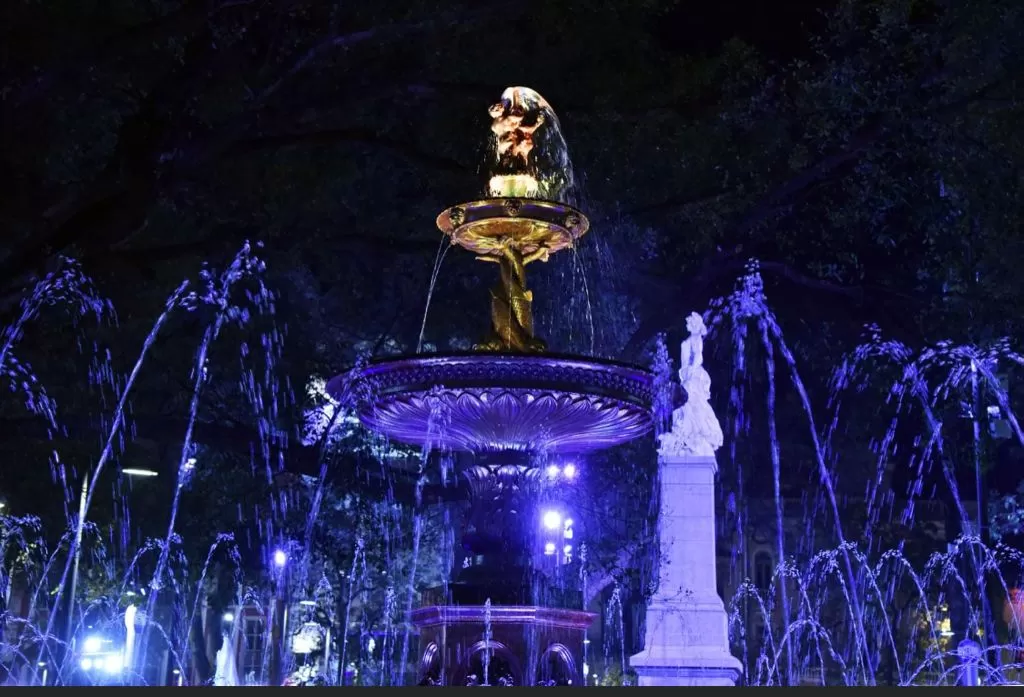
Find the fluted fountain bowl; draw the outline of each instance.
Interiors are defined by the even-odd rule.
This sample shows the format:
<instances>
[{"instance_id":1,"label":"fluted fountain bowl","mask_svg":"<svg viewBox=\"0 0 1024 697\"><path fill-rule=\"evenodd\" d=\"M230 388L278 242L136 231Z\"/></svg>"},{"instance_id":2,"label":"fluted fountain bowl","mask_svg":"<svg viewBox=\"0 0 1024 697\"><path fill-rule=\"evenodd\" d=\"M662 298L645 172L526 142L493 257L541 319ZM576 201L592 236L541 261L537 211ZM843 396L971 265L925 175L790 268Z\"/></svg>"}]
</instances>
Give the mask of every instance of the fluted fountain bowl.
<instances>
[{"instance_id":1,"label":"fluted fountain bowl","mask_svg":"<svg viewBox=\"0 0 1024 697\"><path fill-rule=\"evenodd\" d=\"M487 353L434 354L381 360L332 379L327 390L338 399L353 399L362 425L402 443L478 453L509 451L537 453L581 453L611 447L637 438L651 429L652 374L639 368L615 362L570 356Z\"/></svg>"}]
</instances>

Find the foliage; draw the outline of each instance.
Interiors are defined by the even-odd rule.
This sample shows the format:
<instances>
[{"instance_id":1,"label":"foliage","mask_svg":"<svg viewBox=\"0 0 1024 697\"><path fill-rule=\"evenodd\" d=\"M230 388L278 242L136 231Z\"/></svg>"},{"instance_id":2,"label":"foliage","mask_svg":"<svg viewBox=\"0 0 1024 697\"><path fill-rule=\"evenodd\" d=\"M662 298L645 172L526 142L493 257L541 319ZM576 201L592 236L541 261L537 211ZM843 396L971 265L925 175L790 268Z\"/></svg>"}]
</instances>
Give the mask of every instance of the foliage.
<instances>
[{"instance_id":1,"label":"foliage","mask_svg":"<svg viewBox=\"0 0 1024 697\"><path fill-rule=\"evenodd\" d=\"M988 504L988 518L990 534L994 540L998 541L1006 537L1015 536L1024 533L1024 481L1022 481L1014 493L1002 494L992 491Z\"/></svg>"},{"instance_id":2,"label":"foliage","mask_svg":"<svg viewBox=\"0 0 1024 697\"><path fill-rule=\"evenodd\" d=\"M637 676L635 672L631 670L624 671L617 666L614 665L607 668L600 679L599 686L629 686L637 684Z\"/></svg>"},{"instance_id":3,"label":"foliage","mask_svg":"<svg viewBox=\"0 0 1024 697\"><path fill-rule=\"evenodd\" d=\"M654 358L652 362L651 371L654 377L654 398L652 408L656 421L656 432L660 433L669 430L674 406L674 388L671 380L672 366L663 334L656 336Z\"/></svg>"}]
</instances>

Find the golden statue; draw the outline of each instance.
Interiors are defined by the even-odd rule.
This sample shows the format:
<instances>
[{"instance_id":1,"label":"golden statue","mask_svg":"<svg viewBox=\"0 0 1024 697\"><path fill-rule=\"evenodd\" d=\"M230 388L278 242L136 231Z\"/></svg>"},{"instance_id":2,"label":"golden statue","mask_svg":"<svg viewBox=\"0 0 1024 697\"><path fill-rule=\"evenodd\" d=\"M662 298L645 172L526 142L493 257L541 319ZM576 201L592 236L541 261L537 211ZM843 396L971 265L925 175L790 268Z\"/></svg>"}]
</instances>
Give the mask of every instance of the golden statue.
<instances>
[{"instance_id":1,"label":"golden statue","mask_svg":"<svg viewBox=\"0 0 1024 697\"><path fill-rule=\"evenodd\" d=\"M534 260L547 261L551 254L571 246L589 227L587 219L569 203L574 195L573 173L557 118L546 101L532 89L511 86L504 91L501 101L488 109L492 119L486 192L490 198L457 206L442 213L438 218L438 227L451 236L452 242L476 253L478 259L497 263L500 269L499 283L492 291L492 337L475 347L479 350L527 352L539 352L545 350L545 343L533 335L532 294L526 287L525 267Z\"/></svg>"}]
</instances>

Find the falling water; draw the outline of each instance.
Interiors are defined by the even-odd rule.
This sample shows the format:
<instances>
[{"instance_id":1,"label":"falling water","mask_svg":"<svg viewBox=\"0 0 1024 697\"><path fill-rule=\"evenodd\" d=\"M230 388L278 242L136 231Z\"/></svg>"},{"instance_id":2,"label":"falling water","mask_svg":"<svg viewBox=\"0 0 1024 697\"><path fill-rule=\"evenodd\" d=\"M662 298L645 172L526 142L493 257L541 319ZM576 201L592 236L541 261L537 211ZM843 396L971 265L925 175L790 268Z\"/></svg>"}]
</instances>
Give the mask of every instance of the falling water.
<instances>
[{"instance_id":1,"label":"falling water","mask_svg":"<svg viewBox=\"0 0 1024 697\"><path fill-rule=\"evenodd\" d=\"M588 595L588 548L586 544L581 542L579 550L579 572L581 599L583 605L582 609L586 610ZM585 687L586 681L589 670L589 628L584 628L583 633L582 664L582 682Z\"/></svg>"},{"instance_id":2,"label":"falling water","mask_svg":"<svg viewBox=\"0 0 1024 697\"><path fill-rule=\"evenodd\" d=\"M345 682L345 669L347 665L347 647L351 616L352 604L357 586L361 587L366 568L365 551L365 540L360 536L356 536L351 567L348 576L348 591L343 620L340 630L341 640L341 645L339 653L339 662L338 677L336 683L343 686ZM358 572L362 568L362 573Z\"/></svg>"},{"instance_id":3,"label":"falling water","mask_svg":"<svg viewBox=\"0 0 1024 697\"><path fill-rule=\"evenodd\" d=\"M62 574L50 609L48 622L44 636L52 637L54 624L59 614L66 585L78 558L82 537L86 522L86 517L99 477L108 461L113 455L119 434L124 421L127 402L129 396L142 368L144 360L173 309L183 300L187 286L186 282L181 284L169 298L162 313L158 317L144 342L138 358L124 386L114 413L113 421L102 451L92 471L92 475L83 482L83 488L88 484L77 519L73 521L74 532ZM73 586L69 593L69 603L75 603L75 590ZM69 614L67 620L69 633L73 627L74 617ZM69 644L71 635L66 633L65 645ZM47 646L46 651L52 658L52 648Z\"/></svg>"},{"instance_id":4,"label":"falling water","mask_svg":"<svg viewBox=\"0 0 1024 697\"><path fill-rule=\"evenodd\" d=\"M205 330L197 352L193 372L193 384L187 423L176 473L176 484L172 500L167 531L150 585L152 590L147 607L147 615L151 617L155 614L157 598L165 583L164 576L174 536L181 495L191 476L195 463L193 455L193 437L203 387L209 377L208 353L211 344L218 336L225 323L231 322L243 325L250 319L249 311L232 303L232 292L237 284L264 271L263 262L253 255L250 247L247 243L220 277L205 269L202 275L205 286L201 292L195 292L185 297L186 306L196 307L200 302L217 310L214 319ZM140 655L146 655L150 624L146 624L140 643ZM260 283L260 295L266 296L270 291Z\"/></svg>"},{"instance_id":5,"label":"falling water","mask_svg":"<svg viewBox=\"0 0 1024 697\"><path fill-rule=\"evenodd\" d=\"M383 627L383 638L381 652L380 677L380 686L386 685L390 675L389 665L393 648L392 642L394 629L394 622L396 599L396 594L393 584L389 581L384 593Z\"/></svg>"},{"instance_id":6,"label":"falling water","mask_svg":"<svg viewBox=\"0 0 1024 697\"><path fill-rule=\"evenodd\" d=\"M414 494L412 544L410 568L408 574L405 606L403 616L404 629L398 669L400 672L398 680L392 680L393 684L403 684L408 659L410 639L412 628L411 618L416 591L416 578L423 528L423 488L428 482L427 466L432 452L443 449L451 417L446 402L436 393L430 396L431 404L427 427L428 439L422 450L419 460ZM442 472L442 482L446 473Z\"/></svg>"},{"instance_id":7,"label":"falling water","mask_svg":"<svg viewBox=\"0 0 1024 697\"><path fill-rule=\"evenodd\" d=\"M869 663L869 652L861 607L860 593L841 522L840 510L830 475L825 463L824 452L818 433L808 395L799 374L796 362L783 337L780 329L765 301L762 283L756 262L748 265L748 272L741 280L736 291L728 300L716 303L716 308L740 321L755 317L762 327L762 337L777 346L789 370L791 381L799 396L806 417L820 480L824 487L831 509L834 530L840 542L840 548L847 578L843 591L851 604L851 617L857 642L862 653L861 657L865 666ZM777 490L774 497L777 512L782 504ZM869 683L873 681L873 677L868 677ZM776 448L778 439L773 439ZM776 531L781 536L785 531Z\"/></svg>"},{"instance_id":8,"label":"falling water","mask_svg":"<svg viewBox=\"0 0 1024 697\"><path fill-rule=\"evenodd\" d=\"M613 637L617 641L619 654L618 658L620 671L624 674L627 668L626 655L625 635L623 621L623 612L621 594L621 586L616 582L605 611L604 626L609 632L605 637L604 646L604 657L606 666L610 663L611 651L613 644ZM616 632L614 636L611 632Z\"/></svg>"},{"instance_id":9,"label":"falling water","mask_svg":"<svg viewBox=\"0 0 1024 697\"><path fill-rule=\"evenodd\" d=\"M417 354L422 352L423 343L426 327L428 317L433 295L439 274L444 258L451 246L450 239L447 235L443 235L435 259L432 271L425 304L421 326L417 342L416 352Z\"/></svg>"},{"instance_id":10,"label":"falling water","mask_svg":"<svg viewBox=\"0 0 1024 697\"><path fill-rule=\"evenodd\" d=\"M1024 442L1008 393L994 373L998 364L1024 364L1005 344L983 347L939 343L918 353L889 342L884 350L878 341L842 367L830 387L830 421L819 435L808 393L792 352L755 279L747 278L734 306L722 313L733 320L733 372L738 379L746 369L744 351L762 349L768 381L756 404L764 405L773 480L774 545L779 564L766 590L745 582L729 603L732 628L742 630L741 606L753 606L764 627L759 656L747 661L749 683L794 684L814 671L815 680L825 685L835 673L843 683L948 684L958 680L963 670L945 632L981 636L981 672L988 683L1009 682L1019 665L1002 659L1020 648L1019 636L1008 641L996 635L990 593L1010 594L1013 578L1024 570L1021 553L1003 545L987 545L981 537L983 511L968 512L957 488L956 433L946 419L950 405L963 400L971 430L970 441L963 437L974 478L966 490L981 499L984 399L992 398L1018 442ZM163 538L142 543L128 562L120 594L142 574L140 560L157 561L141 626L167 637L173 664L184 669L200 597L217 544L235 549L227 535L211 546L193 587L175 527L179 499L203 459L192 438L203 389L210 379L209 351L224 324L250 320L226 298L233 283L210 276L214 290L209 319L194 357L188 424L179 458L169 525ZM840 524L839 454L833 436L839 432L840 392L851 385L856 366L873 356L892 360L898 373L884 403L896 412L868 452L876 468L866 480L865 546L852 543ZM50 551L35 519L0 516L0 567L18 549L33 556L34 594L54 604L45 628L25 628L44 640L47 660L61 648L51 635L54 618L70 594L73 559L82 554L84 567L109 576L114 564L101 545L111 534L80 515ZM398 515L393 492L367 524L379 526L385 567L394 568L411 545L411 565L386 579L382 642L368 659L380 666L379 683L400 684L410 648L409 612L425 566L418 566L422 533L429 528L419 510L430 448L421 461L411 536L396 531L409 523ZM808 494L804 522L811 531L819 504L829 508L838 543L833 549L813 549L814 541L787 542L783 526L799 505L782 499L780 476L785 454L780 445L781 395L791 383L807 419L821 491ZM904 545L883 552L883 525L913 521L915 504L925 498L927 470L937 464L965 532L918 567ZM101 453L89 473L85 512L100 475L131 435L129 394L157 336L174 309L194 309L207 301L184 284L168 303L148 335L132 371L124 380L108 379L117 387ZM283 400L266 378L250 368L244 392L259 417L261 436L257 455L268 474L281 465L275 415ZM49 424L56 424L56 407L30 379L31 369L16 356L21 329L6 329L1 336L0 365L29 405ZM368 562L363 537L357 538L351 562L339 659L340 684L347 664L346 645L354 607L361 606L364 637L382 626L367 615ZM904 430L916 433L908 460L916 479L909 484L907 509L897 513L888 479ZM606 654L612 654L617 633L619 663L626 666L622 594L629 590L615 586L605 614ZM737 464L735 444L749 429L743 384L737 379L729 398L732 414L731 463ZM313 528L323 495L326 459L321 453L321 470L305 520L304 557L312 550ZM164 627L156 624L153 611L158 593L177 595L171 606L177 615ZM743 478L726 503L742 533L746 520ZM263 510L260 529L265 542L288 536L286 527ZM942 618L956 602L965 609L965 626L941 630ZM485 616L484 684L489 684L491 611L488 599ZM69 619L72 629L107 600L89 600ZM588 591L586 546L579 546L579 586L585 599ZM27 664L37 660L19 647L4 645L4 650ZM0 592L10 588L12 570L0 568ZM5 628L19 621L5 607L0 619ZM757 322L759 343L746 344L751 323ZM290 504L279 497L271 510L277 516ZM258 346L273 356L278 337ZM403 626L402 650L396 651L398 621ZM123 620L123 612L113 605L107 617ZM63 477L59 458L54 458L55 477ZM36 315L24 310L18 328ZM307 560L302 563L300 587L306 581ZM744 534L739 534L739 555L745 554ZM255 306L271 307L256 295ZM794 557L811 550L804 563ZM882 379L873 365L870 378ZM777 593L782 608L772 605Z\"/></svg>"},{"instance_id":11,"label":"falling water","mask_svg":"<svg viewBox=\"0 0 1024 697\"><path fill-rule=\"evenodd\" d=\"M776 524L776 549L781 569L786 560L784 500L781 491L781 467L775 411L775 370L774 355L766 324L760 320L759 326L764 347L766 351L765 363L767 378L766 400L770 451L773 471L773 492L775 504ZM792 618L787 588L788 585L783 575L778 584L782 609L782 623L788 626ZM788 684L793 684L794 679L792 650L786 652L787 667L786 678Z\"/></svg>"},{"instance_id":12,"label":"falling water","mask_svg":"<svg viewBox=\"0 0 1024 697\"><path fill-rule=\"evenodd\" d=\"M483 677L482 686L489 686L490 663L492 651L492 606L490 597L485 599L484 608L484 628L483 639L484 643L483 664Z\"/></svg>"},{"instance_id":13,"label":"falling water","mask_svg":"<svg viewBox=\"0 0 1024 697\"><path fill-rule=\"evenodd\" d=\"M181 645L178 650L182 654L186 653L190 648L198 609L200 605L205 582L210 566L214 559L215 553L223 547L227 549L227 553L237 572L240 564L240 556L232 534L228 533L222 533L217 535L215 542L210 547L200 572L199 578L196 584L195 595L186 625L187 629ZM132 666L128 666L129 671Z\"/></svg>"}]
</instances>

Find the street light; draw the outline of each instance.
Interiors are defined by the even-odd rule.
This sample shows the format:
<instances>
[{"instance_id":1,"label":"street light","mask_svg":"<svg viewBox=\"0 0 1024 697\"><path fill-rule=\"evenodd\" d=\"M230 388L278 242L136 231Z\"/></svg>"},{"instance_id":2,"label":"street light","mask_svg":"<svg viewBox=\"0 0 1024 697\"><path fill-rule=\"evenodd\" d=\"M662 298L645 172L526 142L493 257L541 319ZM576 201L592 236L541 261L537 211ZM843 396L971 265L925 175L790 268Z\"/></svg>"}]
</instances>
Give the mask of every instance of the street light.
<instances>
[{"instance_id":1,"label":"street light","mask_svg":"<svg viewBox=\"0 0 1024 697\"><path fill-rule=\"evenodd\" d=\"M152 470L140 468L122 468L121 473L128 476L149 477L154 477L158 476L158 472Z\"/></svg>"},{"instance_id":2,"label":"street light","mask_svg":"<svg viewBox=\"0 0 1024 697\"><path fill-rule=\"evenodd\" d=\"M270 656L271 663L269 671L270 683L276 686L281 685L285 636L288 622L288 600L287 596L289 583L288 565L289 557L284 548L276 548L272 556L273 563L280 572L277 577L273 616L274 624L271 635L274 646Z\"/></svg>"},{"instance_id":3,"label":"street light","mask_svg":"<svg viewBox=\"0 0 1024 697\"><path fill-rule=\"evenodd\" d=\"M556 511L550 510L545 512L542 519L544 527L550 530L554 530L558 529L562 522L561 515Z\"/></svg>"},{"instance_id":4,"label":"street light","mask_svg":"<svg viewBox=\"0 0 1024 697\"><path fill-rule=\"evenodd\" d=\"M286 552L281 549L277 549L274 553L273 558L274 564L279 567L284 567L287 562L288 558Z\"/></svg>"},{"instance_id":5,"label":"street light","mask_svg":"<svg viewBox=\"0 0 1024 697\"><path fill-rule=\"evenodd\" d=\"M105 645L112 643L111 640L94 635L88 637L83 641L82 656L79 662L80 668L87 672L104 673L108 675L116 675L123 671L125 664L125 658L121 650L109 648Z\"/></svg>"},{"instance_id":6,"label":"street light","mask_svg":"<svg viewBox=\"0 0 1024 697\"><path fill-rule=\"evenodd\" d=\"M79 507L79 515L76 527L74 542L74 554L67 603L68 612L65 644L70 646L74 627L75 601L79 572L83 532L89 496L89 485L91 473L86 473L82 480ZM127 476L156 476L156 472L149 470L127 468L120 471Z\"/></svg>"}]
</instances>

